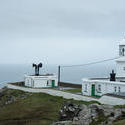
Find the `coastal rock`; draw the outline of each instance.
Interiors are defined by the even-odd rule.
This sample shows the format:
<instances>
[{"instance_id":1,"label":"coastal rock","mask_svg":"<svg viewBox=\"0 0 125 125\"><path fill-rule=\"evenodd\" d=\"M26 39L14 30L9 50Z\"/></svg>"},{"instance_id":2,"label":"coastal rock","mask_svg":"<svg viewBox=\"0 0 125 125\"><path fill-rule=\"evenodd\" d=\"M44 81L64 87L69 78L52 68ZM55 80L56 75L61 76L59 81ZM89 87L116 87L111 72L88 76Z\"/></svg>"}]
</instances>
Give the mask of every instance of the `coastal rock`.
<instances>
[{"instance_id":1,"label":"coastal rock","mask_svg":"<svg viewBox=\"0 0 125 125\"><path fill-rule=\"evenodd\" d=\"M60 121L69 120L73 120L74 117L76 117L81 109L80 107L79 109L79 106L70 102L64 102L63 106L62 107L59 112L59 119Z\"/></svg>"},{"instance_id":2,"label":"coastal rock","mask_svg":"<svg viewBox=\"0 0 125 125\"><path fill-rule=\"evenodd\" d=\"M83 107L79 114L77 119L79 120L77 120L75 119L77 118L73 119L73 124L82 125L89 125L93 120L96 121L97 121L100 114L103 115L103 111L101 106L97 104L92 104L88 106L84 105L81 106Z\"/></svg>"},{"instance_id":3,"label":"coastal rock","mask_svg":"<svg viewBox=\"0 0 125 125\"><path fill-rule=\"evenodd\" d=\"M107 118L109 116L113 116L114 114L114 110L113 106L107 105L103 105L101 106L104 111L104 114Z\"/></svg>"},{"instance_id":4,"label":"coastal rock","mask_svg":"<svg viewBox=\"0 0 125 125\"><path fill-rule=\"evenodd\" d=\"M72 123L70 122L72 125L76 124L74 125L89 125L94 123L95 124L97 123L101 125L109 125L114 122L118 120L124 119L125 117L125 108L117 108L117 109L112 106L106 105L92 104L88 105L88 106L83 104L81 105L77 105L71 102L65 102L62 106L59 112L59 120L64 122L65 121L70 121L68 120L72 121ZM66 124L58 124L61 125L68 125Z\"/></svg>"},{"instance_id":5,"label":"coastal rock","mask_svg":"<svg viewBox=\"0 0 125 125\"><path fill-rule=\"evenodd\" d=\"M8 96L7 98L7 102L6 100L5 105L12 103L16 101L16 98L12 96Z\"/></svg>"}]
</instances>

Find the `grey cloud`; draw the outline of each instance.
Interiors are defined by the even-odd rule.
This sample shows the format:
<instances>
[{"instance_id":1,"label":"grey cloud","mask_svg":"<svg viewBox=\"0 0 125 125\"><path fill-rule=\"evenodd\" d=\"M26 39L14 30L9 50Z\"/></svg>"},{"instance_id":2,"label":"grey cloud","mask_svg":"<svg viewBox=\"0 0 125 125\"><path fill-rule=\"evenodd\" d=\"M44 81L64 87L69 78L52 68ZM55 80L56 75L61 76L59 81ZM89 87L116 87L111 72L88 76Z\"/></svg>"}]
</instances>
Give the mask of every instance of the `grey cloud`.
<instances>
[{"instance_id":1,"label":"grey cloud","mask_svg":"<svg viewBox=\"0 0 125 125\"><path fill-rule=\"evenodd\" d=\"M97 0L62 0L2 0L0 2L0 40L1 46L0 53L0 57L2 61L0 63L9 62L13 63L14 62L31 62L36 59L45 58L51 63L80 63L83 59L87 60L97 58L101 59L107 57L107 55L111 57L116 55L115 50L116 42L123 37L125 26L124 24L125 20L124 12L125 14L125 6L124 8L125 1L123 0L116 1L112 0L103 0L105 1ZM108 51L104 52L106 48ZM91 50L92 54L88 52ZM98 54L100 50L102 53ZM12 60L9 58L13 58ZM10 47L12 50L11 52ZM69 60L67 59L72 58Z\"/></svg>"}]
</instances>

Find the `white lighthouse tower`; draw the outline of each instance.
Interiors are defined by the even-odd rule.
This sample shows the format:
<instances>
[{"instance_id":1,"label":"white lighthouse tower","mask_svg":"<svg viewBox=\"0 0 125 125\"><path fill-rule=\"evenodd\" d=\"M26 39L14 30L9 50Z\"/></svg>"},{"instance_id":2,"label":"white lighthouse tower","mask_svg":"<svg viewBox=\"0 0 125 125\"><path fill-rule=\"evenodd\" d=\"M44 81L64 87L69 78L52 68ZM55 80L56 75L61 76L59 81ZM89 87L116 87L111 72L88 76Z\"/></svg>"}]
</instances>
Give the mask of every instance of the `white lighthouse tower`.
<instances>
[{"instance_id":1,"label":"white lighthouse tower","mask_svg":"<svg viewBox=\"0 0 125 125\"><path fill-rule=\"evenodd\" d=\"M124 38L121 42L120 40L119 47L119 57L116 61L116 65L117 77L123 79L125 78L125 40Z\"/></svg>"}]
</instances>

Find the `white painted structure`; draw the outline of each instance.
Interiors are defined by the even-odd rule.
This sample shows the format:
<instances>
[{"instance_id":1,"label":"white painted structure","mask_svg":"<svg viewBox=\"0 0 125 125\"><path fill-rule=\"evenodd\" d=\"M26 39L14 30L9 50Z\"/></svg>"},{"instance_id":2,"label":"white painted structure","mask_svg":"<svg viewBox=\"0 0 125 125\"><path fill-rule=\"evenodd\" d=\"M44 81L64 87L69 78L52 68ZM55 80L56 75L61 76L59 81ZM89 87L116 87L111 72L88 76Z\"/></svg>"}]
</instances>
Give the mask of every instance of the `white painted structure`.
<instances>
[{"instance_id":1,"label":"white painted structure","mask_svg":"<svg viewBox=\"0 0 125 125\"><path fill-rule=\"evenodd\" d=\"M38 76L32 75L26 75L25 78L25 85L26 87L39 88L49 88L54 87L52 88L57 87L58 87L58 80L56 76L52 75L42 75Z\"/></svg>"},{"instance_id":2,"label":"white painted structure","mask_svg":"<svg viewBox=\"0 0 125 125\"><path fill-rule=\"evenodd\" d=\"M125 92L125 83L123 82L106 81L100 80L87 80L83 79L82 90L83 95L92 96L101 96L105 94L109 93L113 94L121 92L121 93L124 92Z\"/></svg>"},{"instance_id":3,"label":"white painted structure","mask_svg":"<svg viewBox=\"0 0 125 125\"><path fill-rule=\"evenodd\" d=\"M117 59L116 62L117 66L116 67L117 73L117 77L125 77L125 40L124 38L121 42L120 40L119 49L119 57L121 57Z\"/></svg>"},{"instance_id":4,"label":"white painted structure","mask_svg":"<svg viewBox=\"0 0 125 125\"><path fill-rule=\"evenodd\" d=\"M98 78L96 79L81 79L83 80L82 87L82 91L83 95L92 96L101 96L105 94L106 94L110 93L108 94L121 93L125 93L125 39L121 41L119 45L119 57L120 58L116 59L116 81L109 81L108 77L107 79L104 79Z\"/></svg>"},{"instance_id":5,"label":"white painted structure","mask_svg":"<svg viewBox=\"0 0 125 125\"><path fill-rule=\"evenodd\" d=\"M118 63L116 63L117 65L116 69L117 73L117 77L125 77L125 56L121 57L115 61Z\"/></svg>"}]
</instances>

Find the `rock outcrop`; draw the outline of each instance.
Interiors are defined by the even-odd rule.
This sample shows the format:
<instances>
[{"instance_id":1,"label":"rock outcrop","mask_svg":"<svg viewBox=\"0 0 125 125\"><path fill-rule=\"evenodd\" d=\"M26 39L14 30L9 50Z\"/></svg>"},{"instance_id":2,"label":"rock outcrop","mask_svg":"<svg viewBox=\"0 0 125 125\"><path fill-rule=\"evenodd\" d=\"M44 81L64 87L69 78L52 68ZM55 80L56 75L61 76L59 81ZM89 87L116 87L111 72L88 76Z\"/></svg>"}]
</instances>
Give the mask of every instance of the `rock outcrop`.
<instances>
[{"instance_id":1,"label":"rock outcrop","mask_svg":"<svg viewBox=\"0 0 125 125\"><path fill-rule=\"evenodd\" d=\"M91 104L87 106L88 105L81 104L83 105L78 105L71 102L64 102L64 103L61 108L59 112L59 122L54 123L53 125L88 125L92 124L101 125L109 125L114 122L118 120L124 119L125 117L125 108L115 108L112 106L107 105Z\"/></svg>"}]
</instances>

